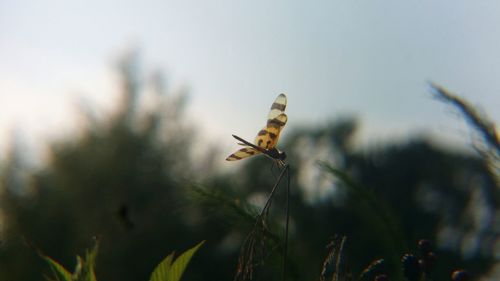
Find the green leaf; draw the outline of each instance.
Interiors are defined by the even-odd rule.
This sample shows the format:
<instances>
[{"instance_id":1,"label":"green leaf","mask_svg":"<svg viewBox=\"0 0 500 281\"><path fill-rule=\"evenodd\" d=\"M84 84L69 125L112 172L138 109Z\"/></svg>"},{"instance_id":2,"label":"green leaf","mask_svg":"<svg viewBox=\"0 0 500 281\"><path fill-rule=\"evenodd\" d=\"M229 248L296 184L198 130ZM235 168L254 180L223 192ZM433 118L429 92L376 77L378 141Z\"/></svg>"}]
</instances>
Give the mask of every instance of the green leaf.
<instances>
[{"instance_id":1,"label":"green leaf","mask_svg":"<svg viewBox=\"0 0 500 281\"><path fill-rule=\"evenodd\" d=\"M72 281L72 274L60 264L56 261L47 256L43 255L41 255L44 260L48 262L52 269L55 275L56 280L71 281Z\"/></svg>"},{"instance_id":2,"label":"green leaf","mask_svg":"<svg viewBox=\"0 0 500 281\"><path fill-rule=\"evenodd\" d=\"M77 262L75 268L72 274L72 280L77 280L81 274L83 265L84 263L83 259L79 256L78 255L76 256Z\"/></svg>"},{"instance_id":3,"label":"green leaf","mask_svg":"<svg viewBox=\"0 0 500 281\"><path fill-rule=\"evenodd\" d=\"M176 281L180 280L185 270L193 255L204 242L205 241L203 241L198 244L192 248L183 253L182 255L178 257L172 265L170 271L169 270L167 280L170 281Z\"/></svg>"},{"instance_id":4,"label":"green leaf","mask_svg":"<svg viewBox=\"0 0 500 281\"><path fill-rule=\"evenodd\" d=\"M39 255L46 261L48 262L54 274L56 281L96 281L95 270L95 262L97 254L98 248L98 244L96 241L94 248L91 250L86 252L85 259L83 259L79 256L76 257L77 261L74 272L72 273L56 261L49 257L38 251Z\"/></svg>"},{"instance_id":5,"label":"green leaf","mask_svg":"<svg viewBox=\"0 0 500 281\"><path fill-rule=\"evenodd\" d=\"M160 262L154 270L152 274L151 273L150 281L158 281L167 280L167 276L169 271L170 271L171 265L173 259L174 253L173 253L169 255L161 262Z\"/></svg>"},{"instance_id":6,"label":"green leaf","mask_svg":"<svg viewBox=\"0 0 500 281\"><path fill-rule=\"evenodd\" d=\"M168 256L156 267L151 276L150 281L179 281L191 259L194 254L204 242L204 240L192 248L186 251L182 254L172 263L174 252Z\"/></svg>"},{"instance_id":7,"label":"green leaf","mask_svg":"<svg viewBox=\"0 0 500 281\"><path fill-rule=\"evenodd\" d=\"M86 251L85 260L83 263L83 267L82 272L77 280L80 281L97 281L95 273L95 264L98 251L98 242L96 242L92 250L88 251Z\"/></svg>"}]
</instances>

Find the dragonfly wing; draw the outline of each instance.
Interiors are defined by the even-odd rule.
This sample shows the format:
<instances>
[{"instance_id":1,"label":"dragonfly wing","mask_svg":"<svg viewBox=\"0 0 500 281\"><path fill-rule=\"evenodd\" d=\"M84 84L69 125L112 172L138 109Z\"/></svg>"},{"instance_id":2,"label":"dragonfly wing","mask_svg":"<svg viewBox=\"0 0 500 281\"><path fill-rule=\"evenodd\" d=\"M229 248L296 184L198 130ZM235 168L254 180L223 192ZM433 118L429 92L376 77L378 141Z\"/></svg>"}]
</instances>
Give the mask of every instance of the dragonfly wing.
<instances>
[{"instance_id":1,"label":"dragonfly wing","mask_svg":"<svg viewBox=\"0 0 500 281\"><path fill-rule=\"evenodd\" d=\"M246 145L247 147L240 149L226 158L227 161L234 161L246 158L256 154L264 153L274 158L276 158L268 152L275 147L281 132L287 122L287 116L284 112L287 104L287 97L283 94L279 94L271 106L268 116L266 127L259 131L254 143L252 144L234 135L235 138L240 141L239 145Z\"/></svg>"},{"instance_id":2,"label":"dragonfly wing","mask_svg":"<svg viewBox=\"0 0 500 281\"><path fill-rule=\"evenodd\" d=\"M243 159L260 153L262 152L250 147L246 147L241 149L230 155L225 159L228 161L235 161Z\"/></svg>"},{"instance_id":3,"label":"dragonfly wing","mask_svg":"<svg viewBox=\"0 0 500 281\"><path fill-rule=\"evenodd\" d=\"M255 144L260 147L266 149L271 149L275 147L279 138L280 134L282 130L286 124L287 120L287 114L282 113L273 119L269 119L266 126L261 130L259 132L255 139Z\"/></svg>"},{"instance_id":4,"label":"dragonfly wing","mask_svg":"<svg viewBox=\"0 0 500 281\"><path fill-rule=\"evenodd\" d=\"M268 115L268 120L270 120L274 119L284 112L286 108L287 103L287 99L285 95L284 94L280 94L275 100L272 105Z\"/></svg>"}]
</instances>

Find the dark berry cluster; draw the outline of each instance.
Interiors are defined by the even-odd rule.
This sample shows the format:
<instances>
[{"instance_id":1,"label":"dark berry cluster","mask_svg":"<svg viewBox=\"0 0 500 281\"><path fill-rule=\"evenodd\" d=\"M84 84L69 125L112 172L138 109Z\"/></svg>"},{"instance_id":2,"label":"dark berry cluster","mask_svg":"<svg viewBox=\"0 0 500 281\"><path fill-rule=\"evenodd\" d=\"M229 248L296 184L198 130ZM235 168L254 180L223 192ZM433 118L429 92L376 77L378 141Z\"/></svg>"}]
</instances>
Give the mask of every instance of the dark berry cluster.
<instances>
[{"instance_id":1,"label":"dark berry cluster","mask_svg":"<svg viewBox=\"0 0 500 281\"><path fill-rule=\"evenodd\" d=\"M410 253L404 255L401 260L403 269L403 273L406 279L410 281L420 281L431 280L430 276L432 269L436 266L437 258L435 253L432 248L430 241L425 239L418 240L418 255L416 256ZM468 273L464 270L460 269L454 271L451 275L451 281L467 281L470 279Z\"/></svg>"},{"instance_id":2,"label":"dark berry cluster","mask_svg":"<svg viewBox=\"0 0 500 281\"><path fill-rule=\"evenodd\" d=\"M402 272L407 281L428 281L432 280L431 275L432 271L435 267L437 262L437 256L433 249L429 240L423 239L418 241L418 250L416 254L412 253L405 253L401 259ZM360 276L360 280L367 281L385 281L389 280L389 277L386 264L384 259L378 259L374 261L364 269ZM458 269L452 272L451 277L451 281L470 281L470 276L464 269Z\"/></svg>"}]
</instances>

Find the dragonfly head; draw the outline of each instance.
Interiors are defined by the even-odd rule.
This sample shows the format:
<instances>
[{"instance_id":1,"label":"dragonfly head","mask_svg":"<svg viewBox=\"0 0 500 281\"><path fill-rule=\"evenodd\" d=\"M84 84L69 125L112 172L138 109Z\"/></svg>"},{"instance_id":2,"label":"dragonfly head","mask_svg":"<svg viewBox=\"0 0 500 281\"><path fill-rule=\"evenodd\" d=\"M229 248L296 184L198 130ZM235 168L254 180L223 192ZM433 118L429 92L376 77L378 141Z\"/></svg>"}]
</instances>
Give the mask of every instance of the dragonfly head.
<instances>
[{"instance_id":1,"label":"dragonfly head","mask_svg":"<svg viewBox=\"0 0 500 281\"><path fill-rule=\"evenodd\" d=\"M284 161L286 158L286 153L278 150L277 148L273 148L271 149L265 151L267 152L265 152L269 157L277 160Z\"/></svg>"},{"instance_id":2,"label":"dragonfly head","mask_svg":"<svg viewBox=\"0 0 500 281\"><path fill-rule=\"evenodd\" d=\"M285 152L283 151L279 151L278 149L278 159L283 161L285 160L287 156Z\"/></svg>"}]
</instances>

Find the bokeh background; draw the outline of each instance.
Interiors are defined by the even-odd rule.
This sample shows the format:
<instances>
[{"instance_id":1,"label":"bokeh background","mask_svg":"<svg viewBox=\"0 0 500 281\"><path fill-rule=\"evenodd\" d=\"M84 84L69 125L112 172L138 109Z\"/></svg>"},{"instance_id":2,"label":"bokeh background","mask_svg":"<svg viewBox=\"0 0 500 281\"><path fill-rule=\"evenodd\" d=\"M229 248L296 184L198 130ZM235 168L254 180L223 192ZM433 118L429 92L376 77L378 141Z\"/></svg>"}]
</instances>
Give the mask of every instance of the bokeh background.
<instances>
[{"instance_id":1,"label":"bokeh background","mask_svg":"<svg viewBox=\"0 0 500 281\"><path fill-rule=\"evenodd\" d=\"M481 115L496 123L500 120L500 35L500 4L495 1L438 1L358 3L351 1L272 1L235 2L229 1L0 1L0 280L41 280L49 271L34 249L40 250L72 268L75 255L92 246L94 236L101 240L97 271L99 280L145 280L158 261L172 251L185 249L201 240L207 240L188 273L190 280L229 280L234 275L239 248L251 224L221 206L226 202L240 202L235 206L261 206L278 173L265 158L229 163L223 159L238 147L230 135L234 133L251 140L264 124L270 104L281 91L288 95L288 122L279 145L289 155L292 175L291 279L300 280L318 278L329 238L335 234L348 236L346 256L354 277L374 259L384 258L390 261L416 249L417 240L425 238L433 242L439 263L435 270L436 280L445 280L455 268L467 268L476 279L495 280L499 275L498 151L490 150L487 142L456 108L434 98L429 82L440 84L470 102ZM344 182L319 164L320 160L343 172L375 196L391 218L391 232L374 214L377 208L366 208ZM282 223L281 201L273 205L275 223ZM279 269L278 253L265 266ZM260 272L264 277L279 273L267 269Z\"/></svg>"}]
</instances>

